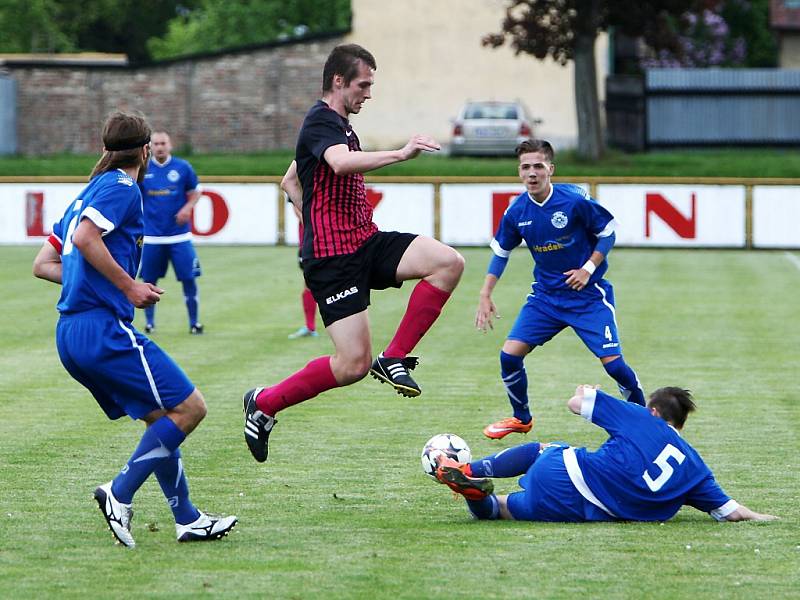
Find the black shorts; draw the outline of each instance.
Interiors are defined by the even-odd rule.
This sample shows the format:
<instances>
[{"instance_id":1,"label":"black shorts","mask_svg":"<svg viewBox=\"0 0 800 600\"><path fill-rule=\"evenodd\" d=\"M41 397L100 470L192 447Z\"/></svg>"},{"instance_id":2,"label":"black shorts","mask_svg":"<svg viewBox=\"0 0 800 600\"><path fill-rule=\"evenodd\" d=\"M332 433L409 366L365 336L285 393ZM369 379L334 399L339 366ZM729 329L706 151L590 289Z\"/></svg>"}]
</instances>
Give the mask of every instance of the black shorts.
<instances>
[{"instance_id":1,"label":"black shorts","mask_svg":"<svg viewBox=\"0 0 800 600\"><path fill-rule=\"evenodd\" d=\"M379 231L372 236L355 253L324 258L314 258L303 260L302 264L306 285L311 291L318 305L323 322L327 326L341 319L362 312L370 305L370 289L382 290L391 287L400 288L403 283L396 280L396 272L403 255L417 234Z\"/></svg>"}]
</instances>

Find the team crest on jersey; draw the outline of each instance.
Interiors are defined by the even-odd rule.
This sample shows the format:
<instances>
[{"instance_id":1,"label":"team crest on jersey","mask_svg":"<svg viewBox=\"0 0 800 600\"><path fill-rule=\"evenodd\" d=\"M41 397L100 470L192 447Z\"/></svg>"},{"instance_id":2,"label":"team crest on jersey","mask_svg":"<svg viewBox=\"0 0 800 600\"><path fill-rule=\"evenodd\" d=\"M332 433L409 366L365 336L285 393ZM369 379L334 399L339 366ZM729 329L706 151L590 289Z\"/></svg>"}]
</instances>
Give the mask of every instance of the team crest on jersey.
<instances>
[{"instance_id":1,"label":"team crest on jersey","mask_svg":"<svg viewBox=\"0 0 800 600\"><path fill-rule=\"evenodd\" d=\"M136 240L136 246L141 249L143 246L143 236L139 236Z\"/></svg>"},{"instance_id":2,"label":"team crest on jersey","mask_svg":"<svg viewBox=\"0 0 800 600\"><path fill-rule=\"evenodd\" d=\"M568 223L568 218L566 214L561 211L557 211L552 215L551 219L551 223L554 227L558 229L562 229L566 227Z\"/></svg>"},{"instance_id":3,"label":"team crest on jersey","mask_svg":"<svg viewBox=\"0 0 800 600\"><path fill-rule=\"evenodd\" d=\"M167 175L167 179L171 182L177 182L180 178L180 174L175 170L173 169L169 171Z\"/></svg>"}]
</instances>

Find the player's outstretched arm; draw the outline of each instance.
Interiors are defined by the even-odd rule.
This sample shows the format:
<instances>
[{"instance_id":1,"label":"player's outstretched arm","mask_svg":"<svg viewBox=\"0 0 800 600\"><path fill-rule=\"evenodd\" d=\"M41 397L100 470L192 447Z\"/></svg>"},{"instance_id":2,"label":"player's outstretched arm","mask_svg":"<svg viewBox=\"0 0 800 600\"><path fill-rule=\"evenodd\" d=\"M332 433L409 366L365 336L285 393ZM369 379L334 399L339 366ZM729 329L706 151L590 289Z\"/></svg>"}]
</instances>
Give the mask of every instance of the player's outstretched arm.
<instances>
[{"instance_id":1,"label":"player's outstretched arm","mask_svg":"<svg viewBox=\"0 0 800 600\"><path fill-rule=\"evenodd\" d=\"M114 285L123 292L130 302L137 308L144 308L152 305L159 301L163 290L151 284L134 280L116 261L110 253L102 238L102 229L89 219L83 218L72 236L72 243L80 251L83 258Z\"/></svg>"},{"instance_id":2,"label":"player's outstretched arm","mask_svg":"<svg viewBox=\"0 0 800 600\"><path fill-rule=\"evenodd\" d=\"M749 509L743 505L739 505L737 509L725 517L725 521L731 522L746 521L771 521L780 518L774 515L758 513Z\"/></svg>"},{"instance_id":3,"label":"player's outstretched arm","mask_svg":"<svg viewBox=\"0 0 800 600\"><path fill-rule=\"evenodd\" d=\"M398 150L382 151L350 151L346 144L338 144L328 147L323 155L325 160L337 175L346 175L356 173L365 173L392 164L414 158L424 151L429 152L438 151L441 147L434 139L423 135L414 135L404 147Z\"/></svg>"},{"instance_id":4,"label":"player's outstretched arm","mask_svg":"<svg viewBox=\"0 0 800 600\"><path fill-rule=\"evenodd\" d=\"M44 242L33 263L33 273L35 277L59 284L62 284L62 264L60 254L48 240Z\"/></svg>"}]
</instances>

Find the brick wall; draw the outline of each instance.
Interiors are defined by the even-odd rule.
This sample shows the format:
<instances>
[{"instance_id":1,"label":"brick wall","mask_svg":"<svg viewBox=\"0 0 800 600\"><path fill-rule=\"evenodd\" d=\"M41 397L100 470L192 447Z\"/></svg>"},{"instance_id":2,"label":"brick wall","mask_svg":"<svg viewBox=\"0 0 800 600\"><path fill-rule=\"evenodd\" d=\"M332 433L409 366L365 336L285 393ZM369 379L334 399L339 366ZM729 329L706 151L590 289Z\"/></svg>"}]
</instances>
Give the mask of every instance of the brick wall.
<instances>
[{"instance_id":1,"label":"brick wall","mask_svg":"<svg viewBox=\"0 0 800 600\"><path fill-rule=\"evenodd\" d=\"M100 128L105 115L116 109L137 109L144 113L154 127L168 129L177 148L188 144L196 152L244 152L293 147L304 114L320 94L322 66L329 51L343 39L339 36L298 43L280 44L137 67L117 67L82 65L71 66L6 62L5 69L17 82L18 153L31 155L61 153L96 153L101 149Z\"/></svg>"}]
</instances>

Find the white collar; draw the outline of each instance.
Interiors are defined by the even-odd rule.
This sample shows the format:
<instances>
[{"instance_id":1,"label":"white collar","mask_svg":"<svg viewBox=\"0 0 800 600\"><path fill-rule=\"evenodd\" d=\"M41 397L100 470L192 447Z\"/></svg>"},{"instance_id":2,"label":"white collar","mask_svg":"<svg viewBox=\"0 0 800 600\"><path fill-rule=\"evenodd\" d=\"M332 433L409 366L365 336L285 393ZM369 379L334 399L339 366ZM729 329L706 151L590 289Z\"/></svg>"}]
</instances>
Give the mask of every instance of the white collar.
<instances>
[{"instance_id":1,"label":"white collar","mask_svg":"<svg viewBox=\"0 0 800 600\"><path fill-rule=\"evenodd\" d=\"M160 163L155 157L151 157L151 162L152 162L157 166L161 168L165 167L170 163L172 159L172 155L170 154L166 161L164 163Z\"/></svg>"},{"instance_id":2,"label":"white collar","mask_svg":"<svg viewBox=\"0 0 800 600\"><path fill-rule=\"evenodd\" d=\"M549 200L552 196L554 191L554 187L551 182L551 187L550 191L548 195L543 202L540 203L534 199L534 198L527 189L526 192L531 202L535 204L540 207L543 207Z\"/></svg>"}]
</instances>

